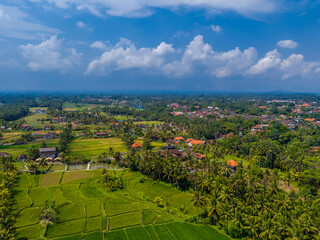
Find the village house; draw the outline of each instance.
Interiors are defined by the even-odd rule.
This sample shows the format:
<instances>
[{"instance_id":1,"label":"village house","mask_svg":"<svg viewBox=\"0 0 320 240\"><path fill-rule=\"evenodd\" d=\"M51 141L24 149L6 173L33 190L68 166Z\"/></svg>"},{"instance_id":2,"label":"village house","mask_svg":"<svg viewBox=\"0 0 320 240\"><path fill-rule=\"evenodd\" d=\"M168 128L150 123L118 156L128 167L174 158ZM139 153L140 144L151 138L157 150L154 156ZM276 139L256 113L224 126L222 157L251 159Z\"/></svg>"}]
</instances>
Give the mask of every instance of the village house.
<instances>
[{"instance_id":1,"label":"village house","mask_svg":"<svg viewBox=\"0 0 320 240\"><path fill-rule=\"evenodd\" d=\"M46 158L51 157L51 158L55 158L56 156L56 147L48 147L50 148L46 147L48 148L40 148L39 152L41 159L42 157Z\"/></svg>"},{"instance_id":2,"label":"village house","mask_svg":"<svg viewBox=\"0 0 320 240\"><path fill-rule=\"evenodd\" d=\"M21 125L21 129L23 130L32 131L33 129L34 128L30 125Z\"/></svg>"},{"instance_id":3,"label":"village house","mask_svg":"<svg viewBox=\"0 0 320 240\"><path fill-rule=\"evenodd\" d=\"M99 132L95 134L97 138L98 137L104 137L108 136L108 133L104 132Z\"/></svg>"},{"instance_id":4,"label":"village house","mask_svg":"<svg viewBox=\"0 0 320 240\"><path fill-rule=\"evenodd\" d=\"M34 112L34 114L46 114L46 110L44 109L35 109Z\"/></svg>"}]
</instances>

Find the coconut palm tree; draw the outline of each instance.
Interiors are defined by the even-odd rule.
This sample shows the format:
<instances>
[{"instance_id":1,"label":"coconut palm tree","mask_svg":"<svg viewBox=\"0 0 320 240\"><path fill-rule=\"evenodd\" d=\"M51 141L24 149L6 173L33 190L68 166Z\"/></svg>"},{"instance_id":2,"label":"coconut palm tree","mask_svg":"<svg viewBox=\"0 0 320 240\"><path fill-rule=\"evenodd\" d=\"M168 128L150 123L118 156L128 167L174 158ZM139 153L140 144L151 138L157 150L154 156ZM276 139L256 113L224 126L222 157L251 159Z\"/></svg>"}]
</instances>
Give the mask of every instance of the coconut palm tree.
<instances>
[{"instance_id":1,"label":"coconut palm tree","mask_svg":"<svg viewBox=\"0 0 320 240\"><path fill-rule=\"evenodd\" d=\"M195 207L197 210L197 220L199 223L199 209L202 209L207 205L208 201L206 197L205 197L201 191L194 191L193 194L192 200L191 200L193 207Z\"/></svg>"}]
</instances>

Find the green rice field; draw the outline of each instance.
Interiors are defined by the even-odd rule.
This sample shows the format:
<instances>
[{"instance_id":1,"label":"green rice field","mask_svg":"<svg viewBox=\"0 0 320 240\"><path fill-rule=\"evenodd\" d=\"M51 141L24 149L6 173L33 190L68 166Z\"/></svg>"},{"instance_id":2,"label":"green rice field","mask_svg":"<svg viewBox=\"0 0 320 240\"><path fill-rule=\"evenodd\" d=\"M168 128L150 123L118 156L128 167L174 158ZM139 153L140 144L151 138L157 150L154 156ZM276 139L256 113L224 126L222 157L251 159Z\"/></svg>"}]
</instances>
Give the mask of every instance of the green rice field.
<instances>
[{"instance_id":1,"label":"green rice field","mask_svg":"<svg viewBox=\"0 0 320 240\"><path fill-rule=\"evenodd\" d=\"M14 209L16 220L15 226L17 235L15 239L58 239L63 240L78 239L99 240L108 239L125 240L182 239L230 239L211 227L184 223L184 219L195 215L196 211L191 204L191 194L187 192L182 192L167 184L156 182L136 172L122 170L122 176L125 188L113 192L109 191L99 179L102 170L92 170L90 171L64 172L56 172L39 175L31 175L27 173L19 173L19 178L13 193ZM46 200L53 200L57 209L57 221L45 229L38 221ZM157 196L162 197L165 202L169 202L168 209L158 207L151 201ZM186 213L182 213L178 210L181 205L185 205ZM142 184L141 178L145 179Z\"/></svg>"}]
</instances>

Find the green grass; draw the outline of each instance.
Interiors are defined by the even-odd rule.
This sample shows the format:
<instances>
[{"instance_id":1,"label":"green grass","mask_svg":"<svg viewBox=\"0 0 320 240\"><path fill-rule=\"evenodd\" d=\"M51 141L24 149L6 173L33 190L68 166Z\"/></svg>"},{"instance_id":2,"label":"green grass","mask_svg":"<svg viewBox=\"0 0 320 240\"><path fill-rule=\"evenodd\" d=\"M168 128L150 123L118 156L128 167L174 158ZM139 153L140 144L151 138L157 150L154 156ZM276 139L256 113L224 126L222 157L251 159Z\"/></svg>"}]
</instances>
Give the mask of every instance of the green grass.
<instances>
[{"instance_id":1,"label":"green grass","mask_svg":"<svg viewBox=\"0 0 320 240\"><path fill-rule=\"evenodd\" d=\"M41 235L40 234L41 225L39 224L35 225L29 226L28 227L18 228L16 231L16 239L25 239L32 239L37 238Z\"/></svg>"},{"instance_id":2,"label":"green grass","mask_svg":"<svg viewBox=\"0 0 320 240\"><path fill-rule=\"evenodd\" d=\"M99 216L101 212L101 205L100 201L94 200L85 200L86 214L87 217L92 217Z\"/></svg>"},{"instance_id":3,"label":"green grass","mask_svg":"<svg viewBox=\"0 0 320 240\"><path fill-rule=\"evenodd\" d=\"M79 184L63 184L65 185L61 185L61 189L63 193L64 198L71 202L82 202L82 198L80 194L79 188Z\"/></svg>"},{"instance_id":4,"label":"green grass","mask_svg":"<svg viewBox=\"0 0 320 240\"><path fill-rule=\"evenodd\" d=\"M33 202L33 205L36 206L40 206L45 205L45 202L49 200L50 200L50 193L48 189L46 188L30 188L29 191L29 195Z\"/></svg>"},{"instance_id":5,"label":"green grass","mask_svg":"<svg viewBox=\"0 0 320 240\"><path fill-rule=\"evenodd\" d=\"M166 225L169 228L170 232L174 234L175 238L178 240L184 240L203 239L213 239L226 240L230 239L229 237L218 232L216 230L209 226L200 226L192 224L184 223L171 223Z\"/></svg>"},{"instance_id":6,"label":"green grass","mask_svg":"<svg viewBox=\"0 0 320 240\"><path fill-rule=\"evenodd\" d=\"M80 189L82 194L87 198L97 198L102 200L106 198L106 195L105 195L100 191L99 190L93 183L89 182L90 183L85 183L81 184Z\"/></svg>"},{"instance_id":7,"label":"green grass","mask_svg":"<svg viewBox=\"0 0 320 240\"><path fill-rule=\"evenodd\" d=\"M136 226L141 224L142 222L142 217L140 212L132 212L134 213L129 213L112 217L109 218L110 224L109 229L112 230L127 227Z\"/></svg>"},{"instance_id":8,"label":"green grass","mask_svg":"<svg viewBox=\"0 0 320 240\"><path fill-rule=\"evenodd\" d=\"M50 171L66 170L65 169L66 165L62 164L55 164L51 166Z\"/></svg>"},{"instance_id":9,"label":"green grass","mask_svg":"<svg viewBox=\"0 0 320 240\"><path fill-rule=\"evenodd\" d=\"M84 204L79 202L80 203L73 203L67 204L58 209L58 213L57 218L58 222L64 222L77 219L84 218L85 216L85 211Z\"/></svg>"},{"instance_id":10,"label":"green grass","mask_svg":"<svg viewBox=\"0 0 320 240\"><path fill-rule=\"evenodd\" d=\"M99 217L87 218L86 227L85 232L92 232L101 230L102 224L102 219L99 215Z\"/></svg>"},{"instance_id":11,"label":"green grass","mask_svg":"<svg viewBox=\"0 0 320 240\"><path fill-rule=\"evenodd\" d=\"M58 185L60 180L61 174L60 172L54 172L52 173L48 173L43 175L41 181L41 187L45 187L54 185Z\"/></svg>"},{"instance_id":12,"label":"green grass","mask_svg":"<svg viewBox=\"0 0 320 240\"><path fill-rule=\"evenodd\" d=\"M160 233L167 232L168 230L167 226L165 225L157 225L153 227L155 228L154 229L157 234Z\"/></svg>"},{"instance_id":13,"label":"green grass","mask_svg":"<svg viewBox=\"0 0 320 240\"><path fill-rule=\"evenodd\" d=\"M116 230L118 231L108 232L105 234L105 238L108 240L126 240L128 239L125 232L123 231L125 230Z\"/></svg>"},{"instance_id":14,"label":"green grass","mask_svg":"<svg viewBox=\"0 0 320 240\"><path fill-rule=\"evenodd\" d=\"M148 232L142 227L138 227L136 228L130 228L125 230L129 239L130 240L141 240L150 239Z\"/></svg>"},{"instance_id":15,"label":"green grass","mask_svg":"<svg viewBox=\"0 0 320 240\"><path fill-rule=\"evenodd\" d=\"M101 170L92 170L92 171L64 172L65 183L60 184L57 179L63 173L38 175L31 175L27 173L19 173L18 182L13 192L14 202L14 209L17 217L15 226L20 237L27 237L34 240L38 238L40 233L39 216L45 200L50 199L55 202L58 214L56 223L48 227L47 231L41 230L47 239L73 240L82 239L103 239L102 231L107 232L104 239L110 240L115 239L152 239L189 239L230 239L210 227L183 223L176 223L195 215L190 200L191 194L187 192L182 192L166 184L155 182L137 172L123 171L124 188L113 192L109 191L104 184L99 182ZM169 213L165 209L157 207L153 202L141 196L161 196L165 202L169 200L169 208L174 214ZM184 204L186 209L190 209L187 214L183 214L177 209ZM145 179L144 183L139 182L141 178ZM186 238L187 234L193 237ZM31 197L34 202L32 207Z\"/></svg>"},{"instance_id":16,"label":"green grass","mask_svg":"<svg viewBox=\"0 0 320 240\"><path fill-rule=\"evenodd\" d=\"M148 233L150 237L150 240L158 240L157 234L156 233L153 227L154 226L145 226L144 228Z\"/></svg>"},{"instance_id":17,"label":"green grass","mask_svg":"<svg viewBox=\"0 0 320 240\"><path fill-rule=\"evenodd\" d=\"M48 227L47 234L48 239L53 238L80 233L83 231L84 227L85 220L83 219L79 219L73 221L56 224L56 223Z\"/></svg>"},{"instance_id":18,"label":"green grass","mask_svg":"<svg viewBox=\"0 0 320 240\"><path fill-rule=\"evenodd\" d=\"M0 152L6 152L13 155L14 157L18 157L20 154L24 153L26 154L29 148L33 147L40 148L42 144L43 140L42 139L40 140L36 140L29 142L25 144L19 145L14 145L4 146L0 145ZM48 147L54 147L58 145L58 139L56 138L57 139L52 139L46 140L46 143Z\"/></svg>"},{"instance_id":19,"label":"green grass","mask_svg":"<svg viewBox=\"0 0 320 240\"><path fill-rule=\"evenodd\" d=\"M52 199L55 203L55 206L58 207L68 202L64 197L63 193L60 186L56 186L48 188L50 192L51 197L51 201Z\"/></svg>"},{"instance_id":20,"label":"green grass","mask_svg":"<svg viewBox=\"0 0 320 240\"><path fill-rule=\"evenodd\" d=\"M19 173L18 176L17 185L16 183L16 188L32 187L30 186L32 186L32 182L33 182L28 173Z\"/></svg>"},{"instance_id":21,"label":"green grass","mask_svg":"<svg viewBox=\"0 0 320 240\"><path fill-rule=\"evenodd\" d=\"M22 227L37 224L39 221L39 219L42 209L41 207L34 207L30 208L26 208L21 211L18 215L16 219L16 223L15 226L18 227Z\"/></svg>"},{"instance_id":22,"label":"green grass","mask_svg":"<svg viewBox=\"0 0 320 240\"><path fill-rule=\"evenodd\" d=\"M85 235L84 238L84 240L103 240L104 238L103 233L101 232L93 232L95 233L90 233Z\"/></svg>"},{"instance_id":23,"label":"green grass","mask_svg":"<svg viewBox=\"0 0 320 240\"><path fill-rule=\"evenodd\" d=\"M157 215L154 211L150 210L144 210L142 213L142 223L145 225L153 224L157 216Z\"/></svg>"},{"instance_id":24,"label":"green grass","mask_svg":"<svg viewBox=\"0 0 320 240\"><path fill-rule=\"evenodd\" d=\"M81 180L86 178L90 178L91 176L91 174L87 172L83 171L79 171L81 172L65 172L63 176L62 181L61 183L63 184L71 182L78 180Z\"/></svg>"},{"instance_id":25,"label":"green grass","mask_svg":"<svg viewBox=\"0 0 320 240\"><path fill-rule=\"evenodd\" d=\"M116 151L123 152L127 151L127 150L124 144L119 137L111 137L109 138L100 138L78 139L72 141L72 142L68 144L67 153L67 155L74 155L91 156L100 154L104 152L108 151L109 147L111 147Z\"/></svg>"},{"instance_id":26,"label":"green grass","mask_svg":"<svg viewBox=\"0 0 320 240\"><path fill-rule=\"evenodd\" d=\"M164 233L159 233L158 236L159 239L162 240L176 240L173 235L169 232L162 232Z\"/></svg>"},{"instance_id":27,"label":"green grass","mask_svg":"<svg viewBox=\"0 0 320 240\"><path fill-rule=\"evenodd\" d=\"M106 212L108 216L112 216L129 212L139 211L140 209L140 204L137 202L122 202L122 203L117 201L117 203L112 203L108 202L104 203L104 207Z\"/></svg>"},{"instance_id":28,"label":"green grass","mask_svg":"<svg viewBox=\"0 0 320 240\"><path fill-rule=\"evenodd\" d=\"M56 240L82 240L83 239L82 235L78 234L79 235L73 235L65 237L57 238L54 239Z\"/></svg>"},{"instance_id":29,"label":"green grass","mask_svg":"<svg viewBox=\"0 0 320 240\"><path fill-rule=\"evenodd\" d=\"M31 206L32 202L28 194L28 189L26 188L22 188L24 189L14 189L12 195L13 193L14 209L23 209L23 208Z\"/></svg>"}]
</instances>

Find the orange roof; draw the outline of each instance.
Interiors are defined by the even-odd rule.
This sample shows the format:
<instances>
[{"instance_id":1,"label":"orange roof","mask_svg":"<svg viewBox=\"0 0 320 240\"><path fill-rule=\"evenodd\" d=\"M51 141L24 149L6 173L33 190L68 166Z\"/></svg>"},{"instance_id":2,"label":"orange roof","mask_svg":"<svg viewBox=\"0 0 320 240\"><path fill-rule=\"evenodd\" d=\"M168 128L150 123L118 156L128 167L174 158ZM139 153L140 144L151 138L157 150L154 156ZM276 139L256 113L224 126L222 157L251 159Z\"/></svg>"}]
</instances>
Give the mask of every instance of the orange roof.
<instances>
[{"instance_id":1,"label":"orange roof","mask_svg":"<svg viewBox=\"0 0 320 240\"><path fill-rule=\"evenodd\" d=\"M261 106L258 108L262 109L266 109L267 107L265 106Z\"/></svg>"},{"instance_id":2,"label":"orange roof","mask_svg":"<svg viewBox=\"0 0 320 240\"><path fill-rule=\"evenodd\" d=\"M62 132L60 131L56 131L56 134L60 134Z\"/></svg>"},{"instance_id":3,"label":"orange roof","mask_svg":"<svg viewBox=\"0 0 320 240\"><path fill-rule=\"evenodd\" d=\"M313 118L312 118L306 118L305 121L309 121L312 122L317 120Z\"/></svg>"},{"instance_id":4,"label":"orange roof","mask_svg":"<svg viewBox=\"0 0 320 240\"><path fill-rule=\"evenodd\" d=\"M200 159L204 159L205 157L205 155L199 153L195 153L197 154L194 154L194 156Z\"/></svg>"},{"instance_id":5,"label":"orange roof","mask_svg":"<svg viewBox=\"0 0 320 240\"><path fill-rule=\"evenodd\" d=\"M230 166L234 167L238 166L238 163L234 160L229 160L228 162L227 160L227 165Z\"/></svg>"},{"instance_id":6,"label":"orange roof","mask_svg":"<svg viewBox=\"0 0 320 240\"><path fill-rule=\"evenodd\" d=\"M310 107L310 104L306 103L305 103L300 106L304 107Z\"/></svg>"},{"instance_id":7,"label":"orange roof","mask_svg":"<svg viewBox=\"0 0 320 240\"><path fill-rule=\"evenodd\" d=\"M134 148L140 148L143 146L141 144L136 142L137 143L132 144L131 147Z\"/></svg>"},{"instance_id":8,"label":"orange roof","mask_svg":"<svg viewBox=\"0 0 320 240\"><path fill-rule=\"evenodd\" d=\"M179 140L183 140L185 138L181 137L175 137L174 140L179 141Z\"/></svg>"},{"instance_id":9,"label":"orange roof","mask_svg":"<svg viewBox=\"0 0 320 240\"><path fill-rule=\"evenodd\" d=\"M187 141L185 142L188 142L189 144L189 142L194 140L196 139L189 138L185 140Z\"/></svg>"},{"instance_id":10,"label":"orange roof","mask_svg":"<svg viewBox=\"0 0 320 240\"><path fill-rule=\"evenodd\" d=\"M111 130L106 131L110 133L113 131Z\"/></svg>"},{"instance_id":11,"label":"orange roof","mask_svg":"<svg viewBox=\"0 0 320 240\"><path fill-rule=\"evenodd\" d=\"M192 140L189 142L193 145L196 145L203 144L203 141L199 140Z\"/></svg>"}]
</instances>

